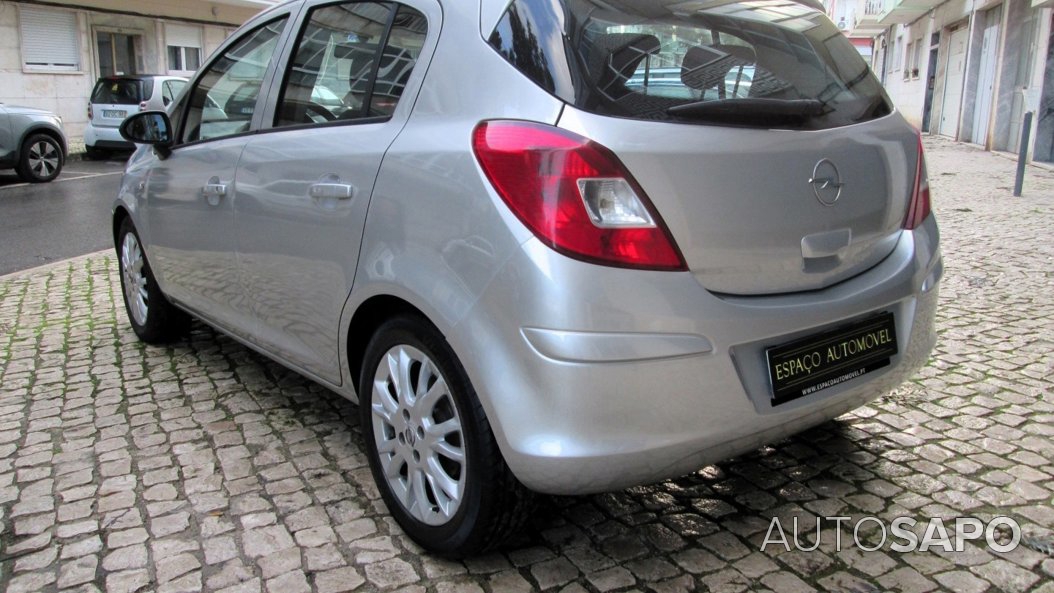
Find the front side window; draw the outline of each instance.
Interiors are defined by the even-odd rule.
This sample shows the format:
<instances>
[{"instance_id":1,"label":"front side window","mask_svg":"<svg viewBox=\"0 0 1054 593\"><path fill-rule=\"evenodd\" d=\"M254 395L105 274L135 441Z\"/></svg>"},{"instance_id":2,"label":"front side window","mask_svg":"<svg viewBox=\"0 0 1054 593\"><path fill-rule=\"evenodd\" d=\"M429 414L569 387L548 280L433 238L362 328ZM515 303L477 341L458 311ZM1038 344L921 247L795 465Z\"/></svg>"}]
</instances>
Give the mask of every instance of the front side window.
<instances>
[{"instance_id":1,"label":"front side window","mask_svg":"<svg viewBox=\"0 0 1054 593\"><path fill-rule=\"evenodd\" d=\"M263 25L249 32L211 63L192 90L184 119L182 142L215 139L248 131L265 74L287 19L284 17Z\"/></svg>"},{"instance_id":2,"label":"front side window","mask_svg":"<svg viewBox=\"0 0 1054 593\"><path fill-rule=\"evenodd\" d=\"M722 3L669 0L646 2L631 0L514 0L489 38L490 44L510 63L544 89L576 107L596 114L635 119L769 128L822 129L847 125L880 117L892 112L882 87L853 46L824 14L791 0L744 0Z\"/></svg>"},{"instance_id":3,"label":"front side window","mask_svg":"<svg viewBox=\"0 0 1054 593\"><path fill-rule=\"evenodd\" d=\"M392 3L350 2L313 9L301 34L283 83L275 121L276 127L390 116L399 100L423 46L426 30L425 17L415 9Z\"/></svg>"}]
</instances>

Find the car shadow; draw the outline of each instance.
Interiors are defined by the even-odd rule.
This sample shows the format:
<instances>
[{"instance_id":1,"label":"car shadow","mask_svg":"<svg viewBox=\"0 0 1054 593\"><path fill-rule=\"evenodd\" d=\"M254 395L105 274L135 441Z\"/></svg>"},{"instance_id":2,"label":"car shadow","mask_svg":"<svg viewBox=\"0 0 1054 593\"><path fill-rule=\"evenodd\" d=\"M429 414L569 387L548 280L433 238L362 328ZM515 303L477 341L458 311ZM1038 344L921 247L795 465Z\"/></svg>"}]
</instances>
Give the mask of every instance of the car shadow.
<instances>
[{"instance_id":1,"label":"car shadow","mask_svg":"<svg viewBox=\"0 0 1054 593\"><path fill-rule=\"evenodd\" d=\"M0 187L2 187L24 183L22 179L13 171L8 171L0 171Z\"/></svg>"},{"instance_id":2,"label":"car shadow","mask_svg":"<svg viewBox=\"0 0 1054 593\"><path fill-rule=\"evenodd\" d=\"M490 562L502 564L566 557L585 573L628 564L648 579L658 581L683 573L670 564L726 566L753 555L762 565L772 564L771 558L788 552L781 546L771 545L757 558L775 518L787 527L797 517L803 526L793 543L814 544L817 517L879 515L909 512L894 499L904 489L891 483L913 472L898 463L898 446L857 426L870 420L852 413L740 457L712 465L676 479L610 493L584 496L538 496L537 508L526 526L494 553L464 562L469 567ZM329 458L330 469L315 469L315 475L342 482L373 503L368 515L383 523L407 550L423 552L389 519L366 464L356 405L195 320L189 338L169 347L171 366L180 377L203 377L225 368L224 391L216 403L233 417L252 399L278 433L269 437L269 447L283 448L283 432L312 431L320 441L342 441L356 460ZM822 553L789 560L804 573L831 565L831 556ZM162 350L133 341L124 355L128 357L138 347L147 361L165 358ZM132 334L119 315L121 334ZM254 456L263 446L249 445ZM435 558L434 563L462 563ZM339 478L331 471L342 466Z\"/></svg>"}]
</instances>

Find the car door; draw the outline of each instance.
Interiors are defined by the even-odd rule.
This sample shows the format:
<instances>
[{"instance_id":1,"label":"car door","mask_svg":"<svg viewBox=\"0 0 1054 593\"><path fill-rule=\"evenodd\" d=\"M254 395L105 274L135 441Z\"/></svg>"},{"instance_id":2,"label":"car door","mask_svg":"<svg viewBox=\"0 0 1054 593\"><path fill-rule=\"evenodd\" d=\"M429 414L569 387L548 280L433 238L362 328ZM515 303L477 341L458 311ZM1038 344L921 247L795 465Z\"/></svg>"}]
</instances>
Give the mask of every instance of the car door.
<instances>
[{"instance_id":1,"label":"car door","mask_svg":"<svg viewBox=\"0 0 1054 593\"><path fill-rule=\"evenodd\" d=\"M404 3L337 2L307 2L295 41L274 80L267 108L265 128L247 144L238 173L239 190L234 206L239 263L257 322L256 340L285 360L329 382L340 383L338 333L340 315L353 280L368 205L382 157L407 120L415 94L438 35L439 5L433 0L408 0ZM326 93L343 99L321 106L316 98Z\"/></svg>"},{"instance_id":2,"label":"car door","mask_svg":"<svg viewBox=\"0 0 1054 593\"><path fill-rule=\"evenodd\" d=\"M240 335L248 334L253 321L237 271L233 213L236 168L249 134L259 126L253 110L240 106L235 112L223 109L235 89L248 84L260 87L275 70L272 61L290 14L281 13L232 41L202 72L175 112L177 144L152 169L146 183L144 211L149 232L149 248L154 270L168 295L210 321Z\"/></svg>"},{"instance_id":3,"label":"car door","mask_svg":"<svg viewBox=\"0 0 1054 593\"><path fill-rule=\"evenodd\" d=\"M2 103L0 103L0 164L13 164L15 159L15 140L12 133L9 116L6 109Z\"/></svg>"}]
</instances>

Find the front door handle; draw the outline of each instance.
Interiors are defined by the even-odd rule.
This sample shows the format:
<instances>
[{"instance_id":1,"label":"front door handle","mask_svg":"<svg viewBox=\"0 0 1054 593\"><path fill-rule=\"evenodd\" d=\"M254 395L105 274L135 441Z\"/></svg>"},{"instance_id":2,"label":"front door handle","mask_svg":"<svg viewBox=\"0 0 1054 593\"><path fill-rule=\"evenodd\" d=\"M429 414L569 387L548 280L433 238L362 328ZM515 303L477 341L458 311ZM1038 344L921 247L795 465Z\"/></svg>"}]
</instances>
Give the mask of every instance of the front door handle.
<instances>
[{"instance_id":1,"label":"front door handle","mask_svg":"<svg viewBox=\"0 0 1054 593\"><path fill-rule=\"evenodd\" d=\"M213 176L202 189L202 194L211 206L217 206L221 198L227 195L228 187L227 183L222 183L218 177Z\"/></svg>"},{"instance_id":2,"label":"front door handle","mask_svg":"<svg viewBox=\"0 0 1054 593\"><path fill-rule=\"evenodd\" d=\"M319 199L323 199L328 198L342 200L351 199L354 195L354 186L344 183L320 182L311 185L309 188L309 194L312 198Z\"/></svg>"}]
</instances>

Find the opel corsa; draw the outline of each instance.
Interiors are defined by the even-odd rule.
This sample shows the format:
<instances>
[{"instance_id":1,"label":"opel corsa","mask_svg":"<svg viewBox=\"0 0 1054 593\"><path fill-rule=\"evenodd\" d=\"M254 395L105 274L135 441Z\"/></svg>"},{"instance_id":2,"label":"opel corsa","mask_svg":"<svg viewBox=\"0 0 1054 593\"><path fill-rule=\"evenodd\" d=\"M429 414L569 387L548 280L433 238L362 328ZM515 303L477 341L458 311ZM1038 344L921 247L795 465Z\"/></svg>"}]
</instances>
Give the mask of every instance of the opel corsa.
<instances>
[{"instance_id":1,"label":"opel corsa","mask_svg":"<svg viewBox=\"0 0 1054 593\"><path fill-rule=\"evenodd\" d=\"M113 212L113 227L129 321L141 340L158 343L185 332L190 314L359 404L365 449L386 506L409 535L426 548L447 555L468 555L496 545L522 522L533 493L573 494L607 491L675 477L826 421L890 391L922 366L935 343L934 318L942 266L919 134L904 121L852 45L811 0L458 0L350 1L300 0L271 8L244 25L209 58L168 112L139 113L123 122L124 136L142 145L129 162Z\"/></svg>"}]
</instances>

